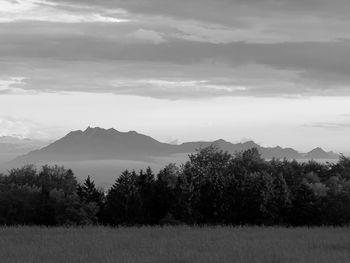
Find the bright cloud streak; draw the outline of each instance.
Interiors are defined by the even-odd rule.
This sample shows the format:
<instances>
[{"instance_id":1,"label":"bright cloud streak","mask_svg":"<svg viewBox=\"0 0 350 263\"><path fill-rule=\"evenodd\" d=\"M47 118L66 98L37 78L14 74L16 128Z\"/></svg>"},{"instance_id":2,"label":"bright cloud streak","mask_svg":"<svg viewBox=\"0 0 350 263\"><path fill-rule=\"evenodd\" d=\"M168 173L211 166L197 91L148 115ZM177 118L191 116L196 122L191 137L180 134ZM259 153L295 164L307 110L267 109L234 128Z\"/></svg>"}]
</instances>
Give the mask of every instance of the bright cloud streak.
<instances>
[{"instance_id":1,"label":"bright cloud streak","mask_svg":"<svg viewBox=\"0 0 350 263\"><path fill-rule=\"evenodd\" d=\"M22 88L25 84L26 86L25 79L27 78L21 77L9 77L11 78L3 79L0 78L0 94L3 93L8 93L13 94L24 93L27 92L23 89Z\"/></svg>"},{"instance_id":2,"label":"bright cloud streak","mask_svg":"<svg viewBox=\"0 0 350 263\"><path fill-rule=\"evenodd\" d=\"M28 20L35 21L65 23L92 23L96 22L107 23L118 23L130 21L128 19L111 16L93 12L93 10L85 10L84 12L78 11L70 11L60 8L59 4L52 2L45 1L39 0L18 0L14 1L8 0L0 0L0 23L9 22L24 21Z\"/></svg>"}]
</instances>

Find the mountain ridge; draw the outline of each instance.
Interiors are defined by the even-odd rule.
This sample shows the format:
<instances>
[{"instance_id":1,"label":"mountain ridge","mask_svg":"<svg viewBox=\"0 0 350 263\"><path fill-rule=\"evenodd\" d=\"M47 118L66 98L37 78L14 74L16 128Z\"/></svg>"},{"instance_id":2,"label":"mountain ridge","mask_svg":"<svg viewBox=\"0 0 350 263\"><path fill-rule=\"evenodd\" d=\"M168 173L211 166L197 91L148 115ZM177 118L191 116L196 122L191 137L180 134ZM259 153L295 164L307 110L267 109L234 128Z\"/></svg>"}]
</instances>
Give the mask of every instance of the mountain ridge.
<instances>
[{"instance_id":1,"label":"mountain ridge","mask_svg":"<svg viewBox=\"0 0 350 263\"><path fill-rule=\"evenodd\" d=\"M322 148L318 147L307 153L301 153L291 148L283 148L279 146L273 147L263 147L257 144L253 141L249 141L235 144L221 139L214 141L207 141L187 142L177 145L160 142L149 136L138 133L135 131L121 132L113 128L107 129L96 127L94 128L88 127L85 131L80 130L72 131L63 137L40 149L29 152L28 154L22 155L9 162L9 164L25 164L43 162L77 161L100 160L134 160L149 161L151 157L158 157L169 156L176 154L193 153L198 149L212 145L216 145L223 150L232 154L249 149L254 147L258 149L263 158L268 159L276 158L281 159L285 158L290 159L337 159L338 155L332 152L326 152Z\"/></svg>"}]
</instances>

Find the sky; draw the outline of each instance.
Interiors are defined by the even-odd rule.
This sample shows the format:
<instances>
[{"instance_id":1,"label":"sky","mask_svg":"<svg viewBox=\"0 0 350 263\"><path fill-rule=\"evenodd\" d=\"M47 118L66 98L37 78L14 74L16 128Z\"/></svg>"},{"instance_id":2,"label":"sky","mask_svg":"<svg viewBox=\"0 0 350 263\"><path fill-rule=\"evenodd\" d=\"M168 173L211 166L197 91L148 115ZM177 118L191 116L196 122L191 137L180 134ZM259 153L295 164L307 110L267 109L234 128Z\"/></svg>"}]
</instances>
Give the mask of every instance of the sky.
<instances>
[{"instance_id":1,"label":"sky","mask_svg":"<svg viewBox=\"0 0 350 263\"><path fill-rule=\"evenodd\" d=\"M57 139L72 130L84 129L88 126L113 127L121 131L135 130L165 142L178 142L223 139L233 142L253 140L264 146L289 146L305 152L317 146L340 152L350 151L350 3L345 0L103 0L0 0L0 135L11 135L40 139Z\"/></svg>"}]
</instances>

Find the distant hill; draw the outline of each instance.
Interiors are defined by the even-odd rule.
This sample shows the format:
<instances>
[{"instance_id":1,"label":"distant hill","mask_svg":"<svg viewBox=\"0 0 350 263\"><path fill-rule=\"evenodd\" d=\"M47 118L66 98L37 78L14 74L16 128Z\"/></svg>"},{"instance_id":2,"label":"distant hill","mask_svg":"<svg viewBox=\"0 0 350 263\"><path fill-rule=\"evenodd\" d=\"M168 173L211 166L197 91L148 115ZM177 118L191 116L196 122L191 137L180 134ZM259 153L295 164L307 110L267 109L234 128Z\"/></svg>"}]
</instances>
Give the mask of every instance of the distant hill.
<instances>
[{"instance_id":1,"label":"distant hill","mask_svg":"<svg viewBox=\"0 0 350 263\"><path fill-rule=\"evenodd\" d=\"M200 142L189 142L178 145L169 144L160 142L148 136L133 131L125 132L121 132L114 129L89 128L84 131L79 130L70 132L64 137L41 149L32 151L24 155L18 157L7 164L11 166L33 163L45 163L73 161L104 160L132 160L145 162L149 162L154 157L168 157L175 154L193 153L198 149L214 144L223 150L233 154L245 150L256 147L265 159L277 158L298 159L335 159L339 156L331 152L326 152L320 148L316 148L308 153L300 153L291 148L273 147L262 147L252 141L234 144L223 140L219 140L212 142L198 141Z\"/></svg>"},{"instance_id":2,"label":"distant hill","mask_svg":"<svg viewBox=\"0 0 350 263\"><path fill-rule=\"evenodd\" d=\"M20 138L9 136L1 136L0 139L0 163L6 162L11 160L18 156L23 155L37 149L39 149L44 146L48 144L49 144L49 142L33 140L25 138Z\"/></svg>"},{"instance_id":3,"label":"distant hill","mask_svg":"<svg viewBox=\"0 0 350 263\"><path fill-rule=\"evenodd\" d=\"M304 158L307 159L335 159L339 158L339 155L334 153L335 152L325 152L322 148L318 147L319 148L316 148L306 154L305 154Z\"/></svg>"}]
</instances>

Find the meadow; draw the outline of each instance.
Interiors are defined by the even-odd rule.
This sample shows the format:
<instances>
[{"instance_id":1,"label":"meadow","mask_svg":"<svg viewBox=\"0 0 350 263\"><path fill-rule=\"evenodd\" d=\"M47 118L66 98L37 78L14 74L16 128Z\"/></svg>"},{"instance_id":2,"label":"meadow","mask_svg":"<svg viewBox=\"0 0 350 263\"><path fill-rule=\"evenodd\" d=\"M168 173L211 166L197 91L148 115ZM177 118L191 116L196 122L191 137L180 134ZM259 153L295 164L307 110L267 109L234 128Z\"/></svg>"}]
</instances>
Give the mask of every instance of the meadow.
<instances>
[{"instance_id":1,"label":"meadow","mask_svg":"<svg viewBox=\"0 0 350 263\"><path fill-rule=\"evenodd\" d=\"M333 228L329 227L311 228L257 227L199 227L176 226L172 227L122 227L118 228L100 227L68 228L60 227L55 228L35 227L6 227L0 228L0 263L66 263L70 262L99 263L126 262L130 263L149 262L176 262L180 263L193 262L223 263L227 262L248 263L289 263L293 262L318 263L345 263L350 262L350 228Z\"/></svg>"}]
</instances>

